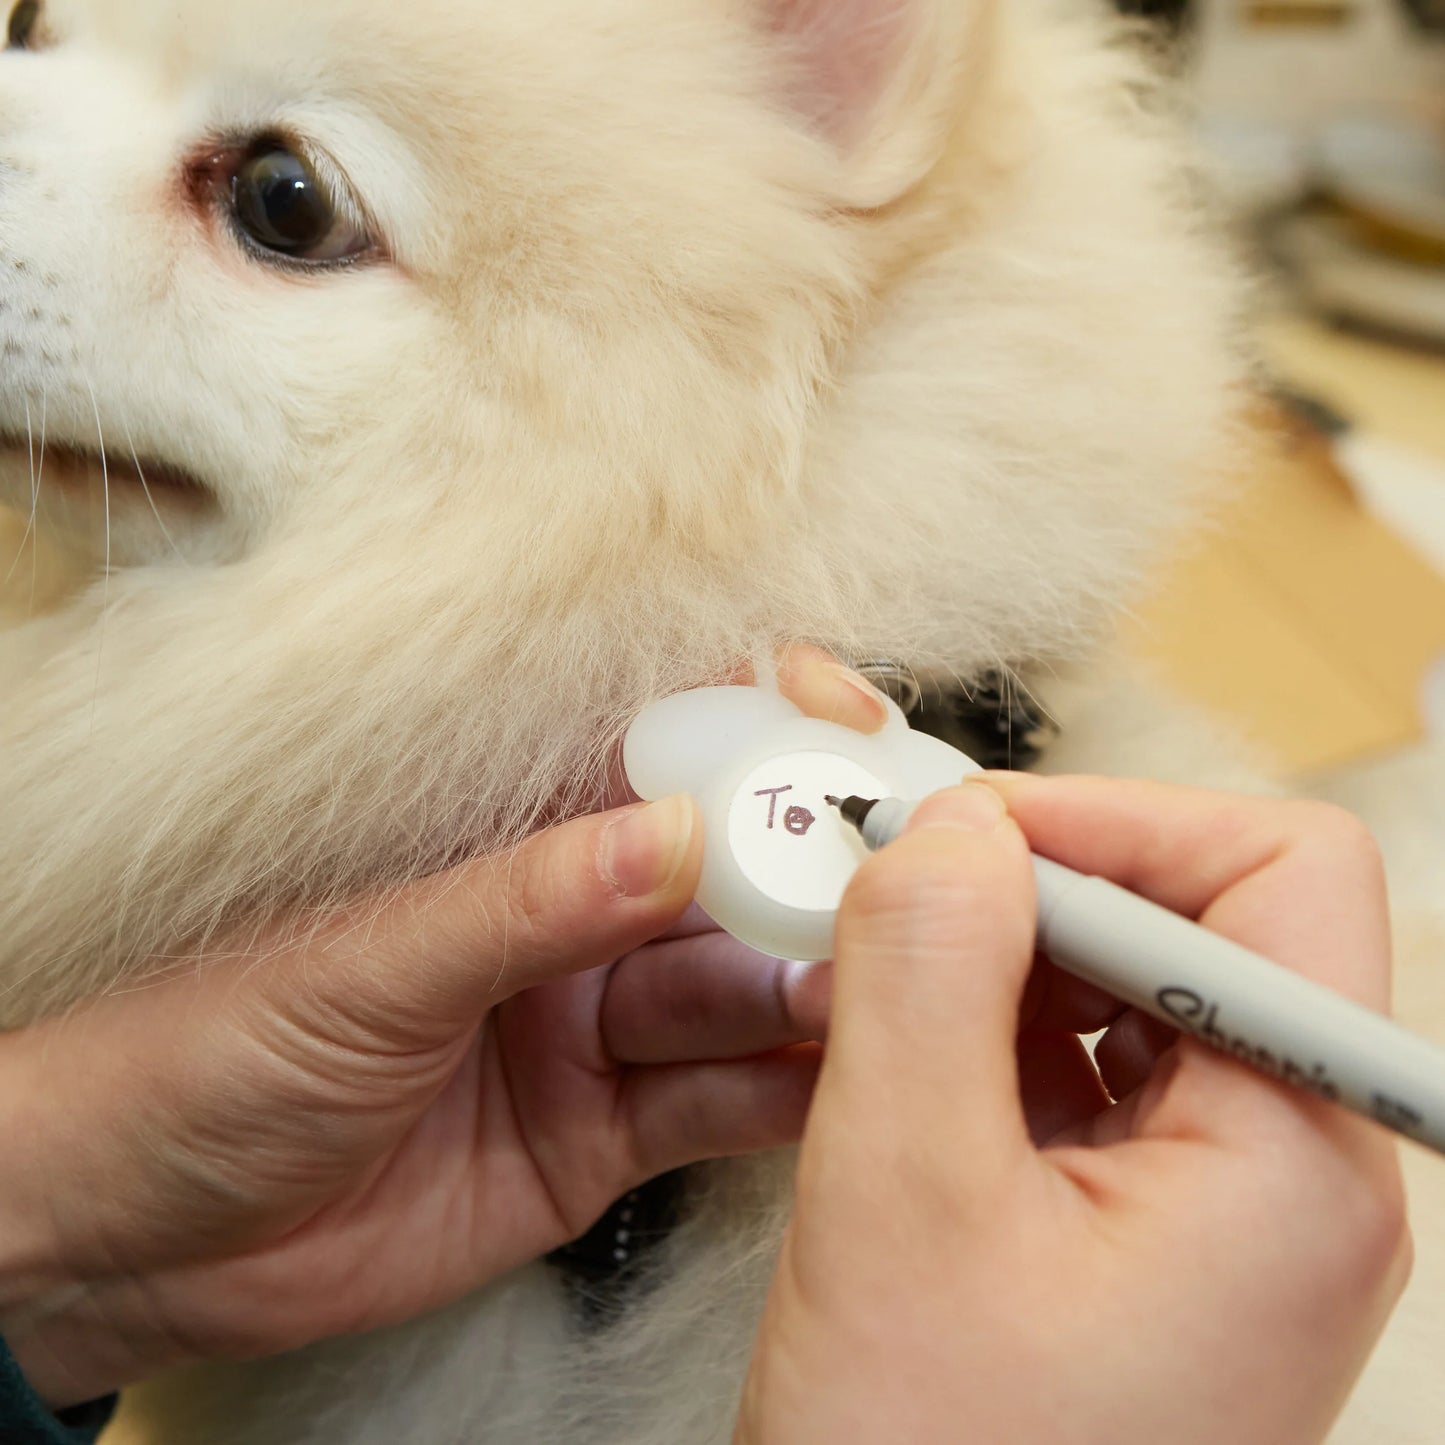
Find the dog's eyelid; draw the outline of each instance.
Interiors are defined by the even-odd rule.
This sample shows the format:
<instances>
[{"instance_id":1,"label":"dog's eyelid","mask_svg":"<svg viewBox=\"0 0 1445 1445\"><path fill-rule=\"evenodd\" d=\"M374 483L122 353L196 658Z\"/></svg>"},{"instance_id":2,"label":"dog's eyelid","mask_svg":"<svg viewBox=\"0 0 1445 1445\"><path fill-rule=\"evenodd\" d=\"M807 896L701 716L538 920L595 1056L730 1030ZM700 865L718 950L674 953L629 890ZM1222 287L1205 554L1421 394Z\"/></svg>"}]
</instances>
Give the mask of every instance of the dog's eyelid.
<instances>
[{"instance_id":1,"label":"dog's eyelid","mask_svg":"<svg viewBox=\"0 0 1445 1445\"><path fill-rule=\"evenodd\" d=\"M291 147L310 167L329 194L340 217L358 232L375 235L376 229L375 223L358 198L355 187L329 154L303 140L298 139L290 142Z\"/></svg>"}]
</instances>

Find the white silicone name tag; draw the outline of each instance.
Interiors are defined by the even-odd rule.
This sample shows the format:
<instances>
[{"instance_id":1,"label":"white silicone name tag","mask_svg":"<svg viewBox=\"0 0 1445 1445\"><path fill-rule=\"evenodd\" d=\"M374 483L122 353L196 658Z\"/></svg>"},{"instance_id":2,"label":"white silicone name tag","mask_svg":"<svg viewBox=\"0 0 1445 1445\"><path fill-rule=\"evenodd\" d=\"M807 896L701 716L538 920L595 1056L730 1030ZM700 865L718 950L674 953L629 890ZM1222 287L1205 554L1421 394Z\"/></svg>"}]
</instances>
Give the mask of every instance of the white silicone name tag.
<instances>
[{"instance_id":1,"label":"white silicone name tag","mask_svg":"<svg viewBox=\"0 0 1445 1445\"><path fill-rule=\"evenodd\" d=\"M882 731L871 736L804 715L777 692L755 687L719 687L678 694L650 706L635 720L624 742L624 764L632 788L647 801L684 791L696 797L705 825L704 859L698 901L721 927L758 950L789 959L816 960L831 957L836 913L847 884L867 852L855 830L824 800L826 795L917 798L958 783L978 766L955 748L910 729L901 710L889 702L889 720Z\"/></svg>"}]
</instances>

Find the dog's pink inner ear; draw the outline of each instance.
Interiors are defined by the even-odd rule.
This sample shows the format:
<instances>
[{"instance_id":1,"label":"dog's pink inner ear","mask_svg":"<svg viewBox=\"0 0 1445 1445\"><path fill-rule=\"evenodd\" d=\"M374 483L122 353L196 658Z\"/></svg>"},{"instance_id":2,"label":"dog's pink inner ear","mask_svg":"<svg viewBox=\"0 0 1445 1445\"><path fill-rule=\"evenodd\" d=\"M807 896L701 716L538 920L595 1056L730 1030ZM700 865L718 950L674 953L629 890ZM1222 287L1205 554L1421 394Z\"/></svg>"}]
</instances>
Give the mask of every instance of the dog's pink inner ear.
<instances>
[{"instance_id":1,"label":"dog's pink inner ear","mask_svg":"<svg viewBox=\"0 0 1445 1445\"><path fill-rule=\"evenodd\" d=\"M839 202L860 208L884 207L917 184L936 165L960 112L988 40L987 20L997 0L755 0L782 54L790 107L836 146L845 166Z\"/></svg>"},{"instance_id":2,"label":"dog's pink inner ear","mask_svg":"<svg viewBox=\"0 0 1445 1445\"><path fill-rule=\"evenodd\" d=\"M769 0L771 28L784 43L796 90L791 97L794 106L840 146L849 147L859 142L897 67L909 39L909 25L922 7L913 0Z\"/></svg>"}]
</instances>

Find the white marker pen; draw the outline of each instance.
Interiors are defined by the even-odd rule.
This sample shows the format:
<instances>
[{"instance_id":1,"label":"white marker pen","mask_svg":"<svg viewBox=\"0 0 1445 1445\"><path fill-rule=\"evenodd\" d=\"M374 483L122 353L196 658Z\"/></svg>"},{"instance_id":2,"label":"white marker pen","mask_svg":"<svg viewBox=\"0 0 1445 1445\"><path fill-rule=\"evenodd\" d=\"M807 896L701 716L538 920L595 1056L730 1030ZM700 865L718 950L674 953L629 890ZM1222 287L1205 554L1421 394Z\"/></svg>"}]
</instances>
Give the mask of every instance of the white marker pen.
<instances>
[{"instance_id":1,"label":"white marker pen","mask_svg":"<svg viewBox=\"0 0 1445 1445\"><path fill-rule=\"evenodd\" d=\"M1173 1027L1257 1069L1337 1103L1445 1154L1445 1049L1355 1003L1114 884L1034 856L1038 898L1038 948L1058 966ZM898 836L917 805L897 799L829 798L869 847L874 852Z\"/></svg>"}]
</instances>

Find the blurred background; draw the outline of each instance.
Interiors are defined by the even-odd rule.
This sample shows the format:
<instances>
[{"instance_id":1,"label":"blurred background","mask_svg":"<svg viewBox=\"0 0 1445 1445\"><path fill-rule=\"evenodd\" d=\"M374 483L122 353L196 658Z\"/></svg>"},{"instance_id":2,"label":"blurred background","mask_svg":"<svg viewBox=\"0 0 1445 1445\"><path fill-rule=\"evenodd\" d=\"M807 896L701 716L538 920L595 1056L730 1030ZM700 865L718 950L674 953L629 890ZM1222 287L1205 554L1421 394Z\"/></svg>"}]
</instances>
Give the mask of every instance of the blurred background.
<instances>
[{"instance_id":1,"label":"blurred background","mask_svg":"<svg viewBox=\"0 0 1445 1445\"><path fill-rule=\"evenodd\" d=\"M1130 644L1164 671L1173 687L1240 720L1298 784L1353 805L1381 830L1403 888L1433 902L1445 899L1445 0L1120 0L1124 8L1153 20L1186 93L1232 228L1262 278L1252 319L1259 360L1257 443L1218 532L1167 567L1155 599L1130 623Z\"/></svg>"}]
</instances>

